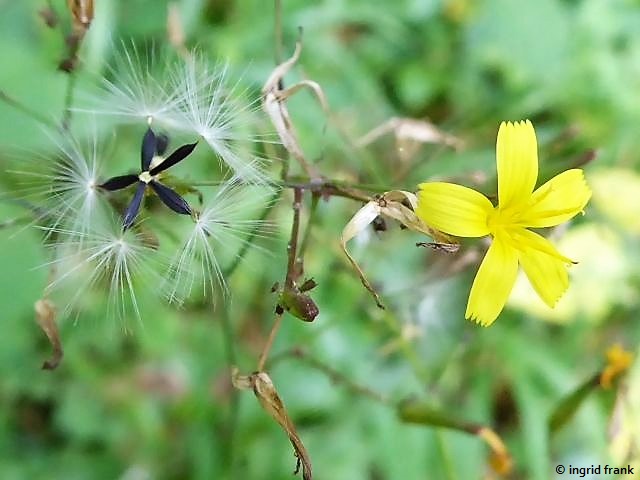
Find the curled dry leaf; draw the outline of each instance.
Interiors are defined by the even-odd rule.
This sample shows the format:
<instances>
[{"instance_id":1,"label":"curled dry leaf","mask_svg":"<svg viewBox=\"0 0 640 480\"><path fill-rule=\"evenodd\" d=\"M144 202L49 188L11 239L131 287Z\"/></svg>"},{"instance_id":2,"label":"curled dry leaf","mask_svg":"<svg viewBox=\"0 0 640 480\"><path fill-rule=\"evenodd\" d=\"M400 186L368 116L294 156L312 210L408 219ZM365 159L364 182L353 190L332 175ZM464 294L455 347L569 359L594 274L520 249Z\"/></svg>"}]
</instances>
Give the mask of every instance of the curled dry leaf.
<instances>
[{"instance_id":1,"label":"curled dry leaf","mask_svg":"<svg viewBox=\"0 0 640 480\"><path fill-rule=\"evenodd\" d=\"M408 118L393 117L370 131L357 140L356 145L359 147L363 147L372 143L379 138L390 133L394 134L398 148L401 153L401 158L405 160L413 156L420 144L443 144L458 149L462 147L462 140L441 130L435 125L427 120Z\"/></svg>"},{"instance_id":2,"label":"curled dry leaf","mask_svg":"<svg viewBox=\"0 0 640 480\"><path fill-rule=\"evenodd\" d=\"M396 220L409 229L429 236L435 240L437 244L448 245L442 250L449 251L456 250L456 244L447 236L442 233L431 228L422 221L414 212L417 206L417 197L413 192L395 190L384 193L380 197L365 204L352 218L343 229L340 242L342 249L352 266L356 271L365 288L372 294L378 307L383 309L385 308L378 294L368 280L364 272L346 248L346 243L366 228L379 217L383 216Z\"/></svg>"},{"instance_id":3,"label":"curled dry leaf","mask_svg":"<svg viewBox=\"0 0 640 480\"><path fill-rule=\"evenodd\" d=\"M57 368L63 356L63 350L55 318L56 316L54 304L49 300L45 299L41 299L35 302L34 308L36 315L36 321L47 337L52 346L53 352L51 358L43 362L42 369L51 370Z\"/></svg>"},{"instance_id":4,"label":"curled dry leaf","mask_svg":"<svg viewBox=\"0 0 640 480\"><path fill-rule=\"evenodd\" d=\"M272 72L262 89L263 103L263 108L269 117L285 149L296 159L311 178L320 178L319 173L312 164L308 163L301 147L285 102L287 98L304 88L310 89L318 99L324 111L328 111L328 105L326 97L318 83L307 79L299 82L286 89L282 88L284 77L299 60L303 45L298 40L293 54L290 58L278 65Z\"/></svg>"},{"instance_id":5,"label":"curled dry leaf","mask_svg":"<svg viewBox=\"0 0 640 480\"><path fill-rule=\"evenodd\" d=\"M234 386L239 389L252 389L259 401L262 407L284 430L293 446L297 459L297 465L294 473L297 473L302 465L303 477L304 480L312 480L312 468L310 459L305 447L297 432L294 424L288 415L284 404L280 398L274 385L268 374L264 372L256 372L247 376L240 375L237 368L232 368L232 382Z\"/></svg>"}]
</instances>

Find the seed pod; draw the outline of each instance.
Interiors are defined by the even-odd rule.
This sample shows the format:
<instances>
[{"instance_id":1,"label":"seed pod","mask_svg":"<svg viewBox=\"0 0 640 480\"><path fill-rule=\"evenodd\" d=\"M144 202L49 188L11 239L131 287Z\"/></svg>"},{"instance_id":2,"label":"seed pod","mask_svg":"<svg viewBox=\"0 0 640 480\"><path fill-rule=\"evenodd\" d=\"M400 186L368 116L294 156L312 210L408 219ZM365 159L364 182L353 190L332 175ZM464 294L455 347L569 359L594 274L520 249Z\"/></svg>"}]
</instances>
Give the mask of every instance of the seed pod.
<instances>
[{"instance_id":1,"label":"seed pod","mask_svg":"<svg viewBox=\"0 0 640 480\"><path fill-rule=\"evenodd\" d=\"M287 311L296 317L306 322L313 322L319 312L318 307L309 295L295 291L291 289L286 289L281 293L280 303Z\"/></svg>"}]
</instances>

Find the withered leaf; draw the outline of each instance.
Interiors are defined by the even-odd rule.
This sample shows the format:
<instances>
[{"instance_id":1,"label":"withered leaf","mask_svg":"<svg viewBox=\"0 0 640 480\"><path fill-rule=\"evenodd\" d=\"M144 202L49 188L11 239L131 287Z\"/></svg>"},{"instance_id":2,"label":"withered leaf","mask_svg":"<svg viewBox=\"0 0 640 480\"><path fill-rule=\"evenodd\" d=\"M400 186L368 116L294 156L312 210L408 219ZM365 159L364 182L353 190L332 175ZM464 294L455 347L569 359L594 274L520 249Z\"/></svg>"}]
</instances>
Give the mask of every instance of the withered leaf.
<instances>
[{"instance_id":1,"label":"withered leaf","mask_svg":"<svg viewBox=\"0 0 640 480\"><path fill-rule=\"evenodd\" d=\"M396 117L393 117L370 131L357 140L356 146L363 147L373 142L379 138L390 133L394 134L397 146L401 154L401 159L406 160L414 155L421 144L442 144L457 149L462 146L462 141L456 137L441 130L428 120Z\"/></svg>"},{"instance_id":2,"label":"withered leaf","mask_svg":"<svg viewBox=\"0 0 640 480\"><path fill-rule=\"evenodd\" d=\"M94 0L67 0L67 4L70 12L71 12L73 20L74 29L82 31L86 31L89 27L94 17Z\"/></svg>"},{"instance_id":3,"label":"withered leaf","mask_svg":"<svg viewBox=\"0 0 640 480\"><path fill-rule=\"evenodd\" d=\"M34 305L36 316L36 321L47 337L52 346L53 351L50 359L44 361L42 368L46 370L52 370L57 368L63 357L63 350L57 325L55 319L56 315L54 303L47 299L39 299Z\"/></svg>"},{"instance_id":4,"label":"withered leaf","mask_svg":"<svg viewBox=\"0 0 640 480\"><path fill-rule=\"evenodd\" d=\"M303 480L312 480L312 467L309 455L302 441L297 433L294 423L290 418L287 412L283 402L279 396L275 387L268 374L264 372L256 372L247 376L240 375L236 367L232 368L232 382L234 386L239 389L252 389L263 409L280 425L287 435L294 449L297 459L297 463L295 473L297 473L300 465L302 466Z\"/></svg>"},{"instance_id":5,"label":"withered leaf","mask_svg":"<svg viewBox=\"0 0 640 480\"><path fill-rule=\"evenodd\" d=\"M409 229L429 236L435 240L437 244L445 244L454 248L455 243L446 235L429 227L414 213L418 202L415 193L399 190L395 190L384 193L380 197L365 204L352 218L343 229L340 242L343 251L365 287L373 296L378 307L383 309L385 308L378 294L368 280L364 272L346 248L346 243L366 228L379 217L387 217L396 220Z\"/></svg>"},{"instance_id":6,"label":"withered leaf","mask_svg":"<svg viewBox=\"0 0 640 480\"><path fill-rule=\"evenodd\" d=\"M301 81L286 89L282 88L284 76L292 69L299 59L302 49L301 41L297 41L293 56L275 67L262 89L263 108L269 117L284 147L303 167L308 175L314 178L320 178L319 173L315 167L307 161L301 147L293 124L290 117L286 103L287 98L304 88L310 89L317 98L324 111L328 112L328 103L323 91L318 83L307 79Z\"/></svg>"}]
</instances>

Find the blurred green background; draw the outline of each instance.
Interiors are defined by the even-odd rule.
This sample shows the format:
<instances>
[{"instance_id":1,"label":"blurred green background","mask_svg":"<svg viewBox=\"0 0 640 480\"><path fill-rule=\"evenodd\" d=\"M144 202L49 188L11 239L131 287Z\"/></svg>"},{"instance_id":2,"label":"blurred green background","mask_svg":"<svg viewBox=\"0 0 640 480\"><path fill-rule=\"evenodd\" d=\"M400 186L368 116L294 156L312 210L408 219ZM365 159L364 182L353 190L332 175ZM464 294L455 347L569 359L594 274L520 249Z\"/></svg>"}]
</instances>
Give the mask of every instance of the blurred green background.
<instances>
[{"instance_id":1,"label":"blurred green background","mask_svg":"<svg viewBox=\"0 0 640 480\"><path fill-rule=\"evenodd\" d=\"M324 89L332 113L328 116L309 93L297 94L288 105L306 155L330 178L412 190L421 180L446 178L495 194L494 145L499 121L529 118L537 128L543 179L593 158L584 167L594 195L585 215L553 234L561 251L581 262L571 270L572 286L555 311L542 307L526 283L518 284L509 305L491 329L483 329L463 319L467 295L484 244L469 241L456 256L412 247L425 239L389 223L386 233L364 232L350 247L389 307L378 310L339 250L340 231L361 205L338 197L321 202L305 262L305 272L320 284L312 293L321 313L312 325L287 316L272 352L277 359L268 369L310 453L317 479L453 479L498 478L488 465L488 449L478 438L459 432L400 423L393 408L357 394L306 361L277 353L300 347L316 361L393 400L419 398L459 419L493 426L515 457L510 479L553 479L555 465L640 465L640 371L637 364L615 389L596 389L562 429L549 436L546 419L559 401L602 368L606 350L617 341L636 354L640 338L638 319L640 275L639 248L640 2L629 0L405 0L390 2L363 0L282 0L284 57L292 53L299 26L304 28L302 59L285 82L311 78ZM226 308L191 305L179 310L160 304L146 304L142 328L132 319L127 332L97 308L89 315L60 325L66 356L56 372L39 370L51 347L34 321L33 306L46 282L45 255L38 232L2 228L0 239L0 303L3 307L0 341L0 479L289 479L296 462L285 434L262 410L251 392L234 392L229 383L230 354L243 372L252 372L271 323L276 299L269 287L284 276L286 245L291 219L291 192L286 192L269 217L278 225L274 239L263 244L273 255L251 253L229 281L232 297ZM71 27L65 1L51 1L61 23L55 30L46 27L39 13L50 2L0 0L0 90L46 118L61 119L68 79L56 66L65 54L64 34ZM176 2L187 41L213 60L225 60L255 97L274 66L274 6L266 0L185 0ZM96 0L95 20L81 51L78 84L103 72L119 40L166 45L167 0ZM0 101L0 164L5 171L14 149L47 153L48 142L37 121ZM361 148L356 139L393 117L427 119L462 142L461 149L398 140L390 133ZM3 200L0 213L6 221L21 212ZM126 152L137 149L137 136L124 140ZM226 314L232 326L231 340L221 327Z\"/></svg>"}]
</instances>

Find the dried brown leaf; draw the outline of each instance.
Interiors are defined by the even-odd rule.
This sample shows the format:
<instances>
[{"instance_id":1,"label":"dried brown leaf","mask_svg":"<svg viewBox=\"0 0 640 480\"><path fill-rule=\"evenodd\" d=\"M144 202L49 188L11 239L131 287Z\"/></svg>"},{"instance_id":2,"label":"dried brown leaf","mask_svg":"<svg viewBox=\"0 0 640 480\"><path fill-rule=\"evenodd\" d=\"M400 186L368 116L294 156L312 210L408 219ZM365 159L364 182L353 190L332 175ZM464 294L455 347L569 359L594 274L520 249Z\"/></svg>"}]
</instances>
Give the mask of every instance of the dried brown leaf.
<instances>
[{"instance_id":1,"label":"dried brown leaf","mask_svg":"<svg viewBox=\"0 0 640 480\"><path fill-rule=\"evenodd\" d=\"M327 99L318 83L311 80L304 80L286 89L282 88L284 76L290 71L299 59L303 45L298 40L293 54L290 58L278 65L271 73L262 89L263 101L263 108L269 117L284 147L300 164L306 173L312 178L319 178L320 174L314 166L307 161L300 144L286 105L286 100L302 88L308 88L315 94L324 110L328 111Z\"/></svg>"},{"instance_id":2,"label":"dried brown leaf","mask_svg":"<svg viewBox=\"0 0 640 480\"><path fill-rule=\"evenodd\" d=\"M463 145L460 139L441 130L430 121L410 118L393 117L368 132L355 142L358 147L363 147L372 143L382 136L392 133L395 137L397 145L403 160L410 158L414 155L421 144L440 144L452 147L458 150Z\"/></svg>"},{"instance_id":3,"label":"dried brown leaf","mask_svg":"<svg viewBox=\"0 0 640 480\"><path fill-rule=\"evenodd\" d=\"M312 468L310 458L306 449L296 430L294 423L290 418L287 412L283 402L279 396L275 387L268 374L264 372L257 372L247 376L240 375L236 367L232 368L232 382L235 387L241 389L252 389L263 409L280 425L287 435L294 449L297 460L296 469L294 473L298 473L300 466L302 466L303 476L303 480L312 480Z\"/></svg>"},{"instance_id":4,"label":"dried brown leaf","mask_svg":"<svg viewBox=\"0 0 640 480\"><path fill-rule=\"evenodd\" d=\"M373 296L378 307L385 310L385 308L379 295L369 282L364 272L359 265L347 250L346 243L361 232L381 214L381 210L377 201L371 201L366 204L356 213L343 229L340 241L341 248L347 257L350 263L357 273L363 285Z\"/></svg>"},{"instance_id":5,"label":"dried brown leaf","mask_svg":"<svg viewBox=\"0 0 640 480\"><path fill-rule=\"evenodd\" d=\"M373 296L379 308L385 308L378 294L368 280L364 272L346 248L346 243L364 230L379 216L384 216L396 220L411 230L430 236L439 244L448 245L451 250L456 244L449 237L425 224L414 212L418 202L415 194L407 191L394 190L385 193L378 198L367 203L356 213L343 229L340 241L341 247L365 287Z\"/></svg>"},{"instance_id":6,"label":"dried brown leaf","mask_svg":"<svg viewBox=\"0 0 640 480\"><path fill-rule=\"evenodd\" d=\"M72 15L74 30L85 32L89 27L94 17L94 0L67 0L68 8Z\"/></svg>"},{"instance_id":7,"label":"dried brown leaf","mask_svg":"<svg viewBox=\"0 0 640 480\"><path fill-rule=\"evenodd\" d=\"M58 367L63 357L63 350L57 325L55 320L56 316L55 307L53 303L47 299L41 299L35 302L34 308L36 315L36 321L47 337L52 346L53 352L51 358L43 362L42 368L48 370L52 370Z\"/></svg>"}]
</instances>

